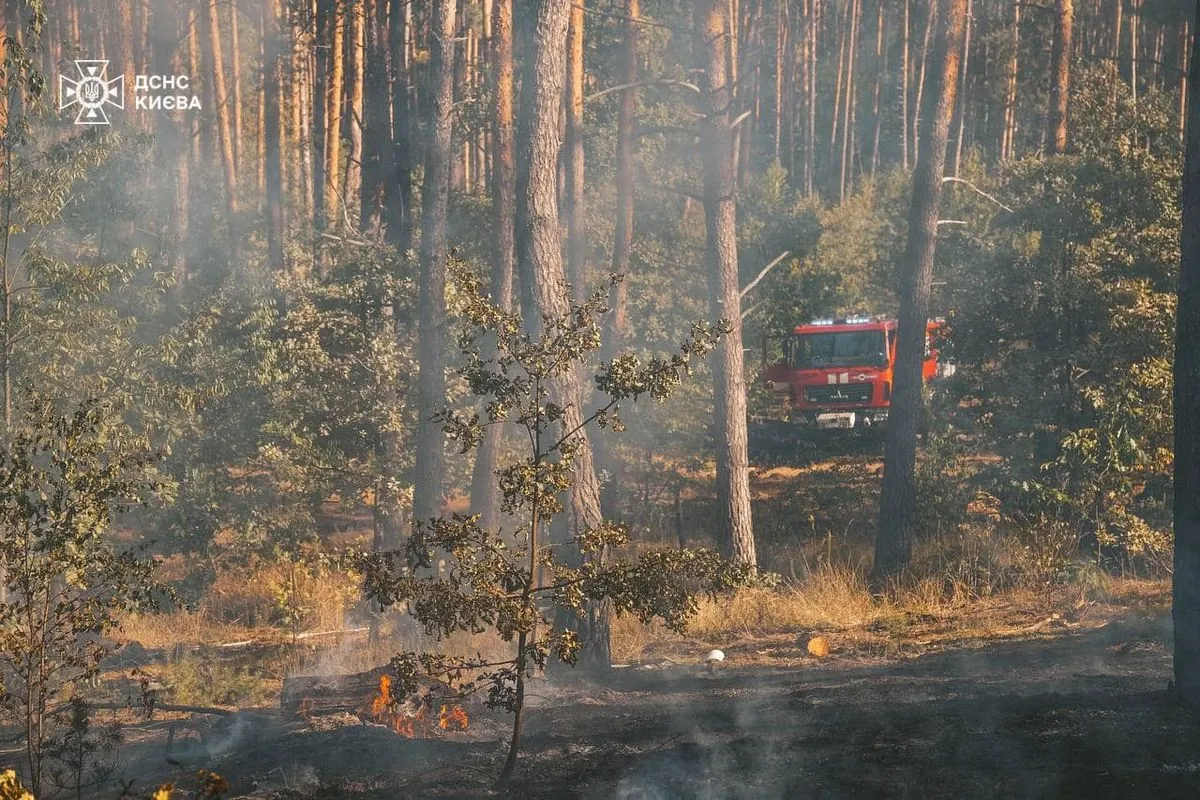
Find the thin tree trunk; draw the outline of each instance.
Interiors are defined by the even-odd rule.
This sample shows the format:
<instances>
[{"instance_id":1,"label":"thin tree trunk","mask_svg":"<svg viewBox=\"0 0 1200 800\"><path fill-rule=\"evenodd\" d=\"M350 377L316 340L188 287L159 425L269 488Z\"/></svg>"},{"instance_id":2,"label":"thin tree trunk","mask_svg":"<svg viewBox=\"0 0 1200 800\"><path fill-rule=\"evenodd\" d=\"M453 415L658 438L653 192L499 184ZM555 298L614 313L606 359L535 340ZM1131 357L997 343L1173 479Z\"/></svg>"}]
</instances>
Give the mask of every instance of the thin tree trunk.
<instances>
[{"instance_id":1,"label":"thin tree trunk","mask_svg":"<svg viewBox=\"0 0 1200 800\"><path fill-rule=\"evenodd\" d=\"M366 29L367 23L364 0L347 0L349 20L347 43L348 57L346 100L348 107L346 111L349 150L347 154L342 196L348 218L354 220L361 220L362 171L364 139L363 131L365 108L364 104L365 86Z\"/></svg>"},{"instance_id":2,"label":"thin tree trunk","mask_svg":"<svg viewBox=\"0 0 1200 800\"><path fill-rule=\"evenodd\" d=\"M968 0L966 26L962 59L959 94L960 100L957 104L956 112L958 117L957 132L954 154L953 174L956 178L960 175L965 129L965 122L968 105L968 80L972 25L973 1Z\"/></svg>"},{"instance_id":3,"label":"thin tree trunk","mask_svg":"<svg viewBox=\"0 0 1200 800\"><path fill-rule=\"evenodd\" d=\"M605 358L613 358L626 346L628 335L628 277L630 272L634 230L633 131L637 97L633 84L637 81L637 49L640 12L640 0L625 0L625 16L619 80L626 87L622 92L617 124L615 231L611 272L623 279L612 288L610 297L612 312L609 317L605 343ZM615 517L621 483L622 464L611 440L602 440L598 447L600 462L608 477L602 492L602 506L606 517Z\"/></svg>"},{"instance_id":4,"label":"thin tree trunk","mask_svg":"<svg viewBox=\"0 0 1200 800\"><path fill-rule=\"evenodd\" d=\"M748 479L749 475L746 432L746 389L744 381L736 233L735 181L730 124L730 73L725 39L730 36L719 0L699 0L694 7L694 48L701 70L701 109L704 116L701 127L710 311L714 317L726 320L731 327L714 354L713 364L715 412L714 428L717 450L717 490L724 519L725 549L732 558L743 563L756 564Z\"/></svg>"},{"instance_id":5,"label":"thin tree trunk","mask_svg":"<svg viewBox=\"0 0 1200 800\"><path fill-rule=\"evenodd\" d=\"M1186 142L1187 106L1187 101L1189 85L1188 76L1189 69L1188 54L1189 45L1191 37L1189 21L1185 20L1181 25L1178 45L1179 53L1178 57L1179 79L1179 128L1181 141Z\"/></svg>"},{"instance_id":6,"label":"thin tree trunk","mask_svg":"<svg viewBox=\"0 0 1200 800\"><path fill-rule=\"evenodd\" d=\"M571 283L577 302L587 296L587 248L584 201L585 173L583 141L584 31L584 0L573 0L568 31L566 94L567 117L566 122L565 153L567 190L565 206L568 238L567 247L568 258L567 279Z\"/></svg>"},{"instance_id":7,"label":"thin tree trunk","mask_svg":"<svg viewBox=\"0 0 1200 800\"><path fill-rule=\"evenodd\" d=\"M1051 155L1065 153L1068 146L1068 114L1071 58L1072 54L1074 10L1073 0L1056 0L1056 11L1051 52L1051 75L1048 150Z\"/></svg>"},{"instance_id":8,"label":"thin tree trunk","mask_svg":"<svg viewBox=\"0 0 1200 800\"><path fill-rule=\"evenodd\" d=\"M818 63L819 32L821 0L807 0L809 12L808 23L808 56L807 111L805 173L805 194L811 197L815 193L816 171L816 138L818 91L819 80Z\"/></svg>"},{"instance_id":9,"label":"thin tree trunk","mask_svg":"<svg viewBox=\"0 0 1200 800\"><path fill-rule=\"evenodd\" d=\"M230 107L223 66L218 7L216 0L211 0L208 7L208 42L210 49L210 62L213 81L213 98L217 113L218 135L225 180L225 194L230 243L231 265L235 267L240 264L239 208L237 186L237 175L234 154L233 134L231 130Z\"/></svg>"},{"instance_id":10,"label":"thin tree trunk","mask_svg":"<svg viewBox=\"0 0 1200 800\"><path fill-rule=\"evenodd\" d=\"M411 75L408 42L410 37L411 3L406 0L391 0L388 35L392 69L390 102L393 127L391 161L393 178L386 183L387 228L388 240L403 254L412 247L412 216L413 198L412 175L414 162L409 85Z\"/></svg>"},{"instance_id":11,"label":"thin tree trunk","mask_svg":"<svg viewBox=\"0 0 1200 800\"><path fill-rule=\"evenodd\" d=\"M901 140L902 162L903 168L907 171L910 167L909 118L910 74L911 69L909 48L910 38L910 12L911 0L904 0L903 11L901 54L901 89L900 94L901 116Z\"/></svg>"},{"instance_id":12,"label":"thin tree trunk","mask_svg":"<svg viewBox=\"0 0 1200 800\"><path fill-rule=\"evenodd\" d=\"M282 120L280 102L286 52L282 34L277 0L263 0L262 25L264 64L262 81L264 97L263 117L264 169L267 234L267 266L273 270L283 270L284 200L282 173L281 124Z\"/></svg>"},{"instance_id":13,"label":"thin tree trunk","mask_svg":"<svg viewBox=\"0 0 1200 800\"><path fill-rule=\"evenodd\" d=\"M1016 120L1017 122L1016 108L1018 83L1021 7L1020 3L1014 3L1011 36L1011 53L1007 66L1006 86L1001 151L1001 160L1007 160L1013 158L1015 150Z\"/></svg>"},{"instance_id":14,"label":"thin tree trunk","mask_svg":"<svg viewBox=\"0 0 1200 800\"><path fill-rule=\"evenodd\" d=\"M937 224L948 140L953 113L966 24L967 0L948 0L938 44L940 58L931 90L930 113L925 117L926 134L919 140L905 255L901 267L901 286L896 359L890 417L887 425L884 467L872 581L877 585L909 563L915 527L916 495L915 475L917 430L922 404L924 349L937 234Z\"/></svg>"},{"instance_id":15,"label":"thin tree trunk","mask_svg":"<svg viewBox=\"0 0 1200 800\"><path fill-rule=\"evenodd\" d=\"M838 201L842 202L846 195L851 169L850 163L852 142L852 133L856 94L855 76L856 58L858 47L858 27L860 0L850 0L850 23L845 91L844 125L843 125L839 182L838 187Z\"/></svg>"},{"instance_id":16,"label":"thin tree trunk","mask_svg":"<svg viewBox=\"0 0 1200 800\"><path fill-rule=\"evenodd\" d=\"M432 418L445 402L446 284L447 226L452 150L455 48L455 0L436 0L432 10L429 71L432 106L423 195L419 291L419 330L418 422L414 495L414 521L419 524L439 515L443 507L444 453L442 427Z\"/></svg>"},{"instance_id":17,"label":"thin tree trunk","mask_svg":"<svg viewBox=\"0 0 1200 800\"><path fill-rule=\"evenodd\" d=\"M342 226L342 218L340 197L342 152L343 93L345 78L345 42L346 3L351 0L333 0L332 14L329 23L329 51L324 89L324 166L322 171L324 188L322 220L325 228L336 229Z\"/></svg>"},{"instance_id":18,"label":"thin tree trunk","mask_svg":"<svg viewBox=\"0 0 1200 800\"><path fill-rule=\"evenodd\" d=\"M1200 6L1198 2L1189 73L1187 141L1183 182L1182 225L1174 372L1175 456L1174 465L1174 564L1173 581L1174 663L1175 688L1177 696L1190 707L1200 706L1200 415L1196 401L1200 393L1200 349L1194 345L1200 338Z\"/></svg>"},{"instance_id":19,"label":"thin tree trunk","mask_svg":"<svg viewBox=\"0 0 1200 800\"><path fill-rule=\"evenodd\" d=\"M492 198L496 240L492 263L491 284L492 301L509 310L512 303L514 260L516 170L514 132L513 0L492 0L491 47L493 154ZM480 524L486 529L494 529L499 523L499 501L495 476L503 431L500 425L491 425L487 429L476 456L472 477L471 509L480 515Z\"/></svg>"},{"instance_id":20,"label":"thin tree trunk","mask_svg":"<svg viewBox=\"0 0 1200 800\"><path fill-rule=\"evenodd\" d=\"M1133 105L1136 107L1138 100L1138 60L1139 54L1140 0L1130 0L1132 13L1132 18L1130 22L1130 81Z\"/></svg>"},{"instance_id":21,"label":"thin tree trunk","mask_svg":"<svg viewBox=\"0 0 1200 800\"><path fill-rule=\"evenodd\" d=\"M878 170L880 158L880 146L883 114L881 105L883 77L887 70L887 52L884 45L884 33L886 26L885 7L884 3L880 2L877 14L875 61L876 74L872 105L873 127L870 175L874 178Z\"/></svg>"},{"instance_id":22,"label":"thin tree trunk","mask_svg":"<svg viewBox=\"0 0 1200 800\"><path fill-rule=\"evenodd\" d=\"M230 64L231 112L233 162L235 171L240 174L240 168L243 163L243 122L241 80L241 60L238 13L237 5L230 5L230 25L231 47L229 56Z\"/></svg>"},{"instance_id":23,"label":"thin tree trunk","mask_svg":"<svg viewBox=\"0 0 1200 800\"><path fill-rule=\"evenodd\" d=\"M911 123L911 136L913 157L915 161L920 146L921 116L924 106L924 89L926 81L926 74L930 51L930 43L933 31L936 25L938 12L938 0L928 0L926 24L923 41L917 84L915 88L915 100L912 107L913 115Z\"/></svg>"},{"instance_id":24,"label":"thin tree trunk","mask_svg":"<svg viewBox=\"0 0 1200 800\"><path fill-rule=\"evenodd\" d=\"M388 80L388 0L367 0L364 12L367 19L363 115L364 133L362 163L362 189L359 199L361 211L359 224L366 235L373 239L380 239L384 229L387 185L392 178L390 168L384 168L390 161L389 143L391 123L390 94Z\"/></svg>"}]
</instances>

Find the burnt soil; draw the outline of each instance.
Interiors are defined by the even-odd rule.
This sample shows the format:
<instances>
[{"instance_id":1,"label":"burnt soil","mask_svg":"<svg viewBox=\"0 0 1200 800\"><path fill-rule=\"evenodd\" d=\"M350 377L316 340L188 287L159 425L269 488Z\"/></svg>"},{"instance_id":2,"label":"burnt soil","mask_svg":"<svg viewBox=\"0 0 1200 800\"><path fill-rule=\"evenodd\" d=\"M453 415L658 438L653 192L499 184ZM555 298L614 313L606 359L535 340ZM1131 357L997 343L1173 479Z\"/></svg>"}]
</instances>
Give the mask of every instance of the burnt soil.
<instances>
[{"instance_id":1,"label":"burnt soil","mask_svg":"<svg viewBox=\"0 0 1200 800\"><path fill-rule=\"evenodd\" d=\"M1169 615L1142 611L1087 630L1066 630L1022 640L978 641L921 655L872 657L853 651L786 666L740 666L736 650L717 670L668 661L613 670L602 681L568 673L535 684L521 761L509 790L500 794L490 788L502 762L505 717L473 716L469 733L415 741L351 718L302 721L268 711L240 713L205 731L204 743L181 728L170 765L164 762L161 741L133 745L134 773L183 776L201 767L215 770L231 781L235 798L433 798L497 796L535 798L1078 797L1200 797L1200 719L1180 711L1170 699Z\"/></svg>"}]
</instances>

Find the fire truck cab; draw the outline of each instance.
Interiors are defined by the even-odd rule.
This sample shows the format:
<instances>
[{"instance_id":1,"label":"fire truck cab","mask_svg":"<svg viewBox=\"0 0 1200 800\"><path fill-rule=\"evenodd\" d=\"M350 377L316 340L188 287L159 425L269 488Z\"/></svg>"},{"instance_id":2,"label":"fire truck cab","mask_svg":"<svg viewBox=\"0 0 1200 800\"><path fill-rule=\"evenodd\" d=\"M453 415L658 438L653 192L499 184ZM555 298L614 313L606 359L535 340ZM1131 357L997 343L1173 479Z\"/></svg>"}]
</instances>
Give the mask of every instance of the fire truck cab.
<instances>
[{"instance_id":1,"label":"fire truck cab","mask_svg":"<svg viewBox=\"0 0 1200 800\"><path fill-rule=\"evenodd\" d=\"M886 422L890 407L896 351L897 320L852 317L839 319L821 319L797 326L785 340L784 358L765 370L764 377L769 389L786 401L789 420L818 429L867 429ZM925 382L954 374L954 366L939 360L939 348L946 331L945 321L939 318L927 324L923 375Z\"/></svg>"}]
</instances>

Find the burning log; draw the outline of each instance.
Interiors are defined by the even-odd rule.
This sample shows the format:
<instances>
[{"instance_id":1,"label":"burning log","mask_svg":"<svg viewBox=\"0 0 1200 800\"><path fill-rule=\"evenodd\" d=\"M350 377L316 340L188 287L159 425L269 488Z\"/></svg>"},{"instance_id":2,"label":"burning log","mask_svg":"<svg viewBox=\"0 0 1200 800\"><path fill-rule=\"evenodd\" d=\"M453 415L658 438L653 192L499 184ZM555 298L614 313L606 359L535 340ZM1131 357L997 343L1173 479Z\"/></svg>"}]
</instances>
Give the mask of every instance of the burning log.
<instances>
[{"instance_id":1,"label":"burning log","mask_svg":"<svg viewBox=\"0 0 1200 800\"><path fill-rule=\"evenodd\" d=\"M407 697L397 697L392 693L393 679L389 667L380 667L367 672L334 676L298 676L285 679L281 693L281 708L285 713L307 719L340 713L351 713L366 722L386 725L398 734L411 738L426 738L438 731L466 730L469 723L468 713L449 694L445 687L432 681L422 684L418 691ZM431 710L441 706L435 718Z\"/></svg>"}]
</instances>

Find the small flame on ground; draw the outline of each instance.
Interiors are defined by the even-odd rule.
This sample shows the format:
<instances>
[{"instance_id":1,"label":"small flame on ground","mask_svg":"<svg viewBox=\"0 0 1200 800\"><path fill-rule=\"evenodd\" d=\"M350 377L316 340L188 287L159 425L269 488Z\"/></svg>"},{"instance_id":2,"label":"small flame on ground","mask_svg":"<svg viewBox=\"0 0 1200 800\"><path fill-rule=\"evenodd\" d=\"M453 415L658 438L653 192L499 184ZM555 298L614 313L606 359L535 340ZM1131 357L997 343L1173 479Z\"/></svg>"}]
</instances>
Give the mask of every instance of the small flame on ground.
<instances>
[{"instance_id":1,"label":"small flame on ground","mask_svg":"<svg viewBox=\"0 0 1200 800\"><path fill-rule=\"evenodd\" d=\"M407 738L417 738L419 725L424 735L428 736L430 723L426 721L426 707L423 703L412 717L396 709L396 704L391 692L391 677L385 674L380 676L377 696L370 703L370 713L375 722L388 725L398 734ZM469 722L467 712L459 705L442 705L439 714L438 725L441 730L466 730Z\"/></svg>"},{"instance_id":2,"label":"small flame on ground","mask_svg":"<svg viewBox=\"0 0 1200 800\"><path fill-rule=\"evenodd\" d=\"M461 706L456 705L452 706L442 705L439 716L439 727L444 730L449 730L452 725L456 726L460 730L467 730L469 721L467 714Z\"/></svg>"}]
</instances>

